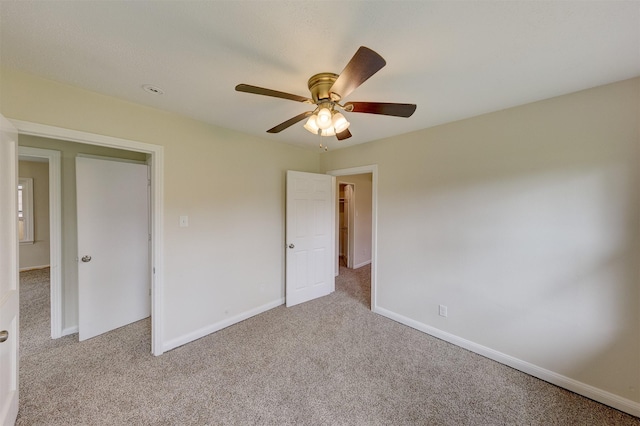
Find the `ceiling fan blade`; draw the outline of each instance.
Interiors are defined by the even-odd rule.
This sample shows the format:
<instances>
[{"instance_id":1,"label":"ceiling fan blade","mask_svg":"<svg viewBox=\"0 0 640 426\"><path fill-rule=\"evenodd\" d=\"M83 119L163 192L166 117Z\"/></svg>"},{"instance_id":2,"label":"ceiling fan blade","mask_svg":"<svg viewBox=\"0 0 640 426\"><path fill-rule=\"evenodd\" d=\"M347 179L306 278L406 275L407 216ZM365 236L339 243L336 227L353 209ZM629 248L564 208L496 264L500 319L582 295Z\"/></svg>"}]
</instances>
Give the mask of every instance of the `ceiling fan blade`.
<instances>
[{"instance_id":1,"label":"ceiling fan blade","mask_svg":"<svg viewBox=\"0 0 640 426\"><path fill-rule=\"evenodd\" d=\"M349 130L350 129L345 129L345 130L341 132L336 134L337 139L340 140L344 140L350 138L352 135Z\"/></svg>"},{"instance_id":2,"label":"ceiling fan blade","mask_svg":"<svg viewBox=\"0 0 640 426\"><path fill-rule=\"evenodd\" d=\"M314 111L307 111L296 116L272 128L266 131L269 133L278 133L284 130L302 120L310 116Z\"/></svg>"},{"instance_id":3,"label":"ceiling fan blade","mask_svg":"<svg viewBox=\"0 0 640 426\"><path fill-rule=\"evenodd\" d=\"M278 91L255 86L244 84L240 84L235 87L236 91L249 93L262 95L291 100L299 102L304 102L313 104L313 101L311 99L301 96Z\"/></svg>"},{"instance_id":4,"label":"ceiling fan blade","mask_svg":"<svg viewBox=\"0 0 640 426\"><path fill-rule=\"evenodd\" d=\"M391 103L369 102L349 102L344 105L344 111L364 113L385 115L409 118L415 111L418 105L412 104Z\"/></svg>"},{"instance_id":5,"label":"ceiling fan blade","mask_svg":"<svg viewBox=\"0 0 640 426\"><path fill-rule=\"evenodd\" d=\"M367 47L361 46L336 80L329 91L338 95L342 98L347 97L350 93L378 71L386 65L386 61L377 53Z\"/></svg>"}]
</instances>

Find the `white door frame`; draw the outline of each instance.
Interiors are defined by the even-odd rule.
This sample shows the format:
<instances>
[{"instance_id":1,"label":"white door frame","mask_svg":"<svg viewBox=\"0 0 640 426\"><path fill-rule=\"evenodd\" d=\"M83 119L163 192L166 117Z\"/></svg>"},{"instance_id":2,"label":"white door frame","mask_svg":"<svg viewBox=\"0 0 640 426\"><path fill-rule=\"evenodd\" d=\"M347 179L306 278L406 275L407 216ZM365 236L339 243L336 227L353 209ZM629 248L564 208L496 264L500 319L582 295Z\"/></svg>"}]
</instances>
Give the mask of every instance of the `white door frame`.
<instances>
[{"instance_id":1,"label":"white door frame","mask_svg":"<svg viewBox=\"0 0 640 426\"><path fill-rule=\"evenodd\" d=\"M19 134L29 135L107 147L134 151L149 154L150 158L149 164L151 169L151 185L152 189L150 210L151 216L151 232L152 240L150 258L151 258L150 275L152 280L151 287L152 296L151 303L151 321L152 325L151 352L157 356L163 353L163 259L163 202L164 150L162 146L63 128L18 120L10 120L18 130Z\"/></svg>"},{"instance_id":2,"label":"white door frame","mask_svg":"<svg viewBox=\"0 0 640 426\"><path fill-rule=\"evenodd\" d=\"M326 174L338 177L338 176L342 176L371 173L372 175L372 225L371 280L371 308L374 313L379 313L377 302L377 202L378 180L378 167L375 163L374 165L369 165L343 169L327 171Z\"/></svg>"},{"instance_id":3,"label":"white door frame","mask_svg":"<svg viewBox=\"0 0 640 426\"><path fill-rule=\"evenodd\" d=\"M50 315L51 337L55 339L71 333L73 329L66 333L63 332L62 317L62 276L61 267L62 243L61 184L61 151L19 146L19 160L25 161L46 159L48 163L49 185L49 223L50 233L49 237L50 243L50 299L51 311Z\"/></svg>"}]
</instances>

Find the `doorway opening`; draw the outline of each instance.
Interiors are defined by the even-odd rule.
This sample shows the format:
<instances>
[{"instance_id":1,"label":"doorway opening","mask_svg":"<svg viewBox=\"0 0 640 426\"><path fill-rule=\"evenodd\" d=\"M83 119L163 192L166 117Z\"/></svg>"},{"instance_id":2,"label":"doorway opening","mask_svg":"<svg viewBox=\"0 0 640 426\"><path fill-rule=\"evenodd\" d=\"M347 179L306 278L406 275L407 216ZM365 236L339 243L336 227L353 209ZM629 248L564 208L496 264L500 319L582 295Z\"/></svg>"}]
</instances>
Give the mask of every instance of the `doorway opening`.
<instances>
[{"instance_id":1,"label":"doorway opening","mask_svg":"<svg viewBox=\"0 0 640 426\"><path fill-rule=\"evenodd\" d=\"M151 352L155 355L161 355L164 351L164 344L162 338L162 252L163 232L162 228L163 188L163 147L155 145L105 136L16 120L12 121L21 136L25 135L41 137L57 140L124 150L145 154L150 170L151 197L150 208L150 234L151 238L149 271L151 278ZM74 327L62 329L62 287L61 282L54 290L54 277L62 266L61 258L62 250L61 245L57 245L56 249L51 251L51 271L52 337L75 332ZM57 320L53 320L55 310L60 314ZM54 245L54 235L50 235L52 250ZM54 334L54 327L59 331L59 335ZM54 253L60 257L54 260ZM61 241L60 233L57 243ZM54 209L50 207L52 214Z\"/></svg>"},{"instance_id":2,"label":"doorway opening","mask_svg":"<svg viewBox=\"0 0 640 426\"><path fill-rule=\"evenodd\" d=\"M338 182L338 251L339 266L343 266L352 269L354 268L353 264L354 234L355 229L354 216L354 209L355 199L354 201L355 185L352 183L348 183Z\"/></svg>"},{"instance_id":3,"label":"doorway opening","mask_svg":"<svg viewBox=\"0 0 640 426\"><path fill-rule=\"evenodd\" d=\"M62 289L61 260L62 253L61 214L61 151L19 146L19 174L30 175L35 179L34 186L36 199L33 207L35 226L35 241L27 245L21 244L19 249L20 261L20 270L49 267L50 327L51 338L55 339L63 336L62 319ZM46 174L37 171L43 167L47 170Z\"/></svg>"},{"instance_id":4,"label":"doorway opening","mask_svg":"<svg viewBox=\"0 0 640 426\"><path fill-rule=\"evenodd\" d=\"M346 272L365 267L371 267L370 275L371 299L370 307L372 311L377 312L376 294L377 262L377 165L372 165L345 169L327 171L329 175L336 176L336 220L335 275L339 276L341 267Z\"/></svg>"},{"instance_id":5,"label":"doorway opening","mask_svg":"<svg viewBox=\"0 0 640 426\"><path fill-rule=\"evenodd\" d=\"M58 140L23 135L20 139L18 168L20 181L30 182L18 194L18 200L23 199L22 219L23 229L31 229L19 246L21 324L21 352L29 348L49 347L49 340L78 333L80 341L98 334L94 330L99 329L103 332L149 317L150 301L149 283L148 168L146 164L147 154ZM99 264L86 265L77 261L77 254L86 250L95 251ZM110 171L107 178L95 179L93 168L102 165L99 170L116 167L117 172ZM50 177L48 166L61 156L66 159L62 168L52 164ZM91 295L103 290L99 301L86 297L88 283ZM79 160L92 164L91 168L83 167L84 177L76 165ZM125 242L119 250L103 251L115 242ZM126 180L126 171L134 167L136 180ZM66 229L62 236L56 231L50 239L49 228L61 228ZM97 204L88 218L86 211L92 200ZM56 178L57 170L64 170L65 181ZM118 220L128 221L126 231L121 229ZM60 204L55 197L62 192L65 196ZM58 213L61 205L65 213L61 221ZM59 256L57 248L61 244L63 255ZM56 150L37 148L47 146ZM104 154L108 157L86 154ZM56 282L59 274L63 279ZM85 213L81 222L81 212Z\"/></svg>"}]
</instances>

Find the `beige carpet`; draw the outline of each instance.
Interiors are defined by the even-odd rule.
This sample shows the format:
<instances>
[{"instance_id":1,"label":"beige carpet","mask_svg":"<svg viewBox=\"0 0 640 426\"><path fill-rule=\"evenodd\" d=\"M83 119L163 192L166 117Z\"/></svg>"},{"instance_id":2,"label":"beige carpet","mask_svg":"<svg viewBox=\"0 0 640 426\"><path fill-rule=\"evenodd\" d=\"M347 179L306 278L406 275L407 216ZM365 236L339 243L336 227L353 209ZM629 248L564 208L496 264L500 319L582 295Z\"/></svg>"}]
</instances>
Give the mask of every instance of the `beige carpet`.
<instances>
[{"instance_id":1,"label":"beige carpet","mask_svg":"<svg viewBox=\"0 0 640 426\"><path fill-rule=\"evenodd\" d=\"M332 295L288 309L282 306L157 357L150 355L150 323L147 319L79 344L75 335L52 341L48 337L48 286L46 272L21 274L21 348L19 425L264 425L640 425L640 420L374 314L369 309L369 267L353 271L343 268Z\"/></svg>"}]
</instances>

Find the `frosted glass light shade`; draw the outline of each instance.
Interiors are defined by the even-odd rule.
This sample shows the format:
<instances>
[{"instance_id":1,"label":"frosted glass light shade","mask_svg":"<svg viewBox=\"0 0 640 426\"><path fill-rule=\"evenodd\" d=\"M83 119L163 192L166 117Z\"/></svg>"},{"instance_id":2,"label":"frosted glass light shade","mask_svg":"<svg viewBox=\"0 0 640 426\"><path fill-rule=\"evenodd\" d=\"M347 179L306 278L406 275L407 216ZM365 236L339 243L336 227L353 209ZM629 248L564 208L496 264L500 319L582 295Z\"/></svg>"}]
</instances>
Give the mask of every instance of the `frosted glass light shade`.
<instances>
[{"instance_id":1,"label":"frosted glass light shade","mask_svg":"<svg viewBox=\"0 0 640 426\"><path fill-rule=\"evenodd\" d=\"M332 122L336 133L339 133L347 129L350 125L350 124L346 119L341 113L338 112L334 114Z\"/></svg>"},{"instance_id":2,"label":"frosted glass light shade","mask_svg":"<svg viewBox=\"0 0 640 426\"><path fill-rule=\"evenodd\" d=\"M319 112L318 113L317 119L316 121L319 128L324 130L329 128L332 124L332 116L331 111L327 108L321 108Z\"/></svg>"},{"instance_id":3,"label":"frosted glass light shade","mask_svg":"<svg viewBox=\"0 0 640 426\"><path fill-rule=\"evenodd\" d=\"M317 117L315 114L310 116L306 123L303 127L310 132L314 134L319 134L320 130L317 123Z\"/></svg>"}]
</instances>

